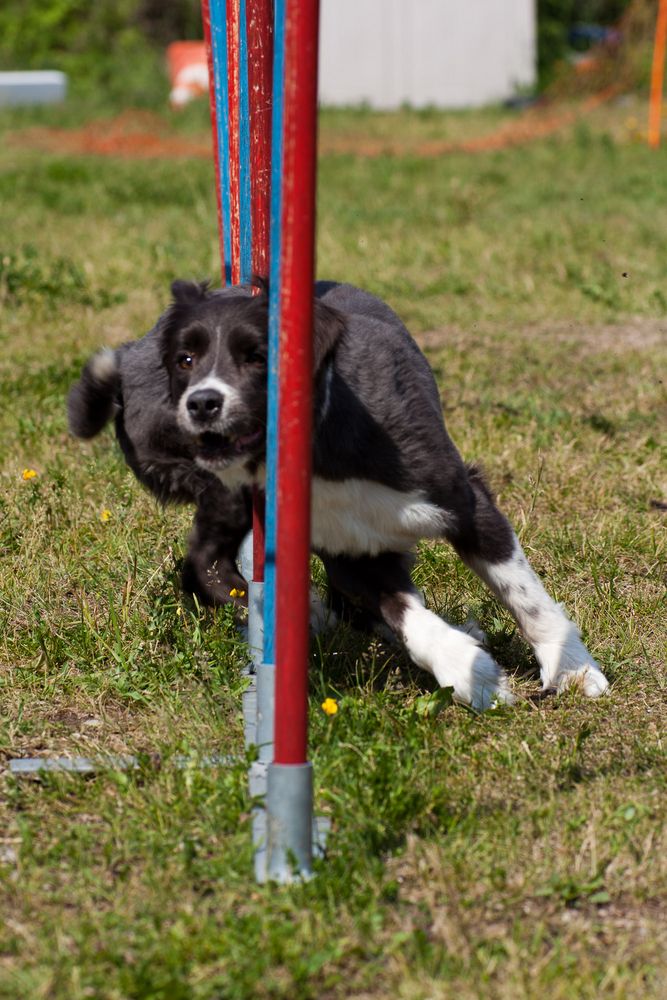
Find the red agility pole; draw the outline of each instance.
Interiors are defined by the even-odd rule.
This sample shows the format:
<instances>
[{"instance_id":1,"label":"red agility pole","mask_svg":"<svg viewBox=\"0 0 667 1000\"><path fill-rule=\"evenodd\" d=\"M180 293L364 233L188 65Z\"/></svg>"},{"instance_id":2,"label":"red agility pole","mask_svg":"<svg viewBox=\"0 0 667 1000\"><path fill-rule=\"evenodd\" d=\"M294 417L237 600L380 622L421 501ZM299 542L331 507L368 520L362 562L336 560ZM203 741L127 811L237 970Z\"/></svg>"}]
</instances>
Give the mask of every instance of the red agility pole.
<instances>
[{"instance_id":1,"label":"red agility pole","mask_svg":"<svg viewBox=\"0 0 667 1000\"><path fill-rule=\"evenodd\" d=\"M273 0L246 0L247 58L249 104L249 140L252 228L251 262L253 274L268 276L269 258L271 172L272 63L273 59ZM255 488L253 496L253 581L261 584L264 580L264 547L265 543L264 520L265 503L263 493Z\"/></svg>"},{"instance_id":2,"label":"red agility pole","mask_svg":"<svg viewBox=\"0 0 667 1000\"><path fill-rule=\"evenodd\" d=\"M271 166L272 63L273 59L273 0L246 0L249 108L250 112L250 147L252 222L252 269L254 273L264 276L268 275L269 257Z\"/></svg>"},{"instance_id":3,"label":"red agility pole","mask_svg":"<svg viewBox=\"0 0 667 1000\"><path fill-rule=\"evenodd\" d=\"M313 829L313 767L307 762L308 672L309 634L310 483L312 460L312 344L316 159L317 74L319 0L276 0L272 174L271 276L269 315L269 396L267 442L267 569L265 587L265 670L275 658L274 758L267 770L266 818L267 822L266 877L284 882L312 871Z\"/></svg>"},{"instance_id":4,"label":"red agility pole","mask_svg":"<svg viewBox=\"0 0 667 1000\"><path fill-rule=\"evenodd\" d=\"M318 2L287 2L285 33L284 120L281 267L281 304L278 457L278 494L276 562L276 680L275 763L302 764L307 758L307 692L310 526L310 488L312 457L312 346L317 108L317 66Z\"/></svg>"}]
</instances>

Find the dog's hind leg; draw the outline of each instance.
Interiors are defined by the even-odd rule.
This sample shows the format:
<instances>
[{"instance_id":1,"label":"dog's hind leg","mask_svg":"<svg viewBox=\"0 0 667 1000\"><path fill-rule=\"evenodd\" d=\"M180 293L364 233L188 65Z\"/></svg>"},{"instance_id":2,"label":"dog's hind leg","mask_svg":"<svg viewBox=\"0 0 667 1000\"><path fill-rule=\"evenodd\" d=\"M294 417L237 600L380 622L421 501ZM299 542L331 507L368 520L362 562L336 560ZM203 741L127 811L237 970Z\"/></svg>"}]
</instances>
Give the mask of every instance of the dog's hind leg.
<instances>
[{"instance_id":1,"label":"dog's hind leg","mask_svg":"<svg viewBox=\"0 0 667 1000\"><path fill-rule=\"evenodd\" d=\"M474 499L470 518L460 531L450 539L462 559L488 586L515 619L528 642L532 645L540 667L543 688L561 691L573 684L579 685L587 696L595 697L607 691L608 682L597 664L582 642L579 631L560 605L549 596L530 564L510 524L497 507L490 491L481 474L475 467L470 467L468 476Z\"/></svg>"},{"instance_id":2,"label":"dog's hind leg","mask_svg":"<svg viewBox=\"0 0 667 1000\"><path fill-rule=\"evenodd\" d=\"M410 557L400 553L383 553L374 557L322 556L332 587L349 601L384 622L403 643L412 660L419 666L431 672L442 687L452 687L456 699L480 711L499 703L511 703L513 699L504 674L492 658L472 636L448 624L424 606L410 576Z\"/></svg>"}]
</instances>

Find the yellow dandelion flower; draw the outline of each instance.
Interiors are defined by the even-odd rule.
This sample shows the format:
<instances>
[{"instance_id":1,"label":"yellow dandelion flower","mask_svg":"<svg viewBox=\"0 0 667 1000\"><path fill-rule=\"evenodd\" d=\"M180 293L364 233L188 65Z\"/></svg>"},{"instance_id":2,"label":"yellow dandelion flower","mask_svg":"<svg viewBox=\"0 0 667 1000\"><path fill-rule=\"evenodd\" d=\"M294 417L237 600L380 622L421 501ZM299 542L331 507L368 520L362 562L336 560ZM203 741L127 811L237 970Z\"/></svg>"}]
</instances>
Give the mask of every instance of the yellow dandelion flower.
<instances>
[{"instance_id":1,"label":"yellow dandelion flower","mask_svg":"<svg viewBox=\"0 0 667 1000\"><path fill-rule=\"evenodd\" d=\"M338 711L338 704L335 699L331 698L326 698L321 707L325 714L331 716L335 715Z\"/></svg>"},{"instance_id":2,"label":"yellow dandelion flower","mask_svg":"<svg viewBox=\"0 0 667 1000\"><path fill-rule=\"evenodd\" d=\"M112 515L110 509L103 509L100 513L99 518L101 522L107 522L111 519Z\"/></svg>"},{"instance_id":3,"label":"yellow dandelion flower","mask_svg":"<svg viewBox=\"0 0 667 1000\"><path fill-rule=\"evenodd\" d=\"M233 598L241 598L245 596L246 592L245 590L241 590L236 588L232 588L230 592L229 596Z\"/></svg>"},{"instance_id":4,"label":"yellow dandelion flower","mask_svg":"<svg viewBox=\"0 0 667 1000\"><path fill-rule=\"evenodd\" d=\"M39 475L36 470L29 468L25 468L22 473L22 477L24 481L30 480L35 478Z\"/></svg>"}]
</instances>

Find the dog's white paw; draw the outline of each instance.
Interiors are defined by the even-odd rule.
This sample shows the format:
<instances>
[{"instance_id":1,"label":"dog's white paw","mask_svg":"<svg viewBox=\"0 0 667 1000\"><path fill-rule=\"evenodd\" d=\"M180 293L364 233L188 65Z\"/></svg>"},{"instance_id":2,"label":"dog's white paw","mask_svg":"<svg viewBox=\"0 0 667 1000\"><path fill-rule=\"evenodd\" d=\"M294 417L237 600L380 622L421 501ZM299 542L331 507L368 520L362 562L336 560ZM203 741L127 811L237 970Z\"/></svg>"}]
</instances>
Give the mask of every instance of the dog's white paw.
<instances>
[{"instance_id":1,"label":"dog's white paw","mask_svg":"<svg viewBox=\"0 0 667 1000\"><path fill-rule=\"evenodd\" d=\"M433 674L441 687L453 687L455 699L480 712L500 704L511 704L514 700L505 675L493 659L471 635L450 625L412 599L406 606L401 630L406 649L415 663Z\"/></svg>"},{"instance_id":2,"label":"dog's white paw","mask_svg":"<svg viewBox=\"0 0 667 1000\"><path fill-rule=\"evenodd\" d=\"M541 678L544 689L556 689L559 693L573 686L578 686L587 697L599 697L609 689L609 683L599 666L585 647L574 624L568 621L568 627L563 637L553 641L539 643L535 647L535 653L541 668Z\"/></svg>"},{"instance_id":3,"label":"dog's white paw","mask_svg":"<svg viewBox=\"0 0 667 1000\"><path fill-rule=\"evenodd\" d=\"M573 669L560 670L555 686L559 694L571 687L579 687L587 697L596 698L606 693L609 688L609 682L597 664L591 659L586 663Z\"/></svg>"},{"instance_id":4,"label":"dog's white paw","mask_svg":"<svg viewBox=\"0 0 667 1000\"><path fill-rule=\"evenodd\" d=\"M442 687L451 686L454 690L454 698L480 712L505 704L510 705L514 703L515 699L509 687L506 675L490 655L471 639L471 645L463 651L464 655L454 661L447 653L446 662L439 663L440 656L436 656L434 664L434 675Z\"/></svg>"}]
</instances>

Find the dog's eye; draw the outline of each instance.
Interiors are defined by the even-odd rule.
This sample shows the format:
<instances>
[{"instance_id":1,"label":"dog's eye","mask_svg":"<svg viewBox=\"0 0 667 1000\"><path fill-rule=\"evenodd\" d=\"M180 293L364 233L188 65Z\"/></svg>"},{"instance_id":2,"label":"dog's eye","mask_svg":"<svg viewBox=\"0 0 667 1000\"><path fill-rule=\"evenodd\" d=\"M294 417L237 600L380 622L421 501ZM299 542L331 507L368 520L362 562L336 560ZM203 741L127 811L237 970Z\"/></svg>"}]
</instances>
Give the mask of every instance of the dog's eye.
<instances>
[{"instance_id":1,"label":"dog's eye","mask_svg":"<svg viewBox=\"0 0 667 1000\"><path fill-rule=\"evenodd\" d=\"M247 352L244 357L244 361L246 364L257 365L266 365L266 355L260 351L252 349Z\"/></svg>"},{"instance_id":2,"label":"dog's eye","mask_svg":"<svg viewBox=\"0 0 667 1000\"><path fill-rule=\"evenodd\" d=\"M178 357L177 362L178 367L183 370L190 370L193 366L193 357L188 354L183 354Z\"/></svg>"}]
</instances>

